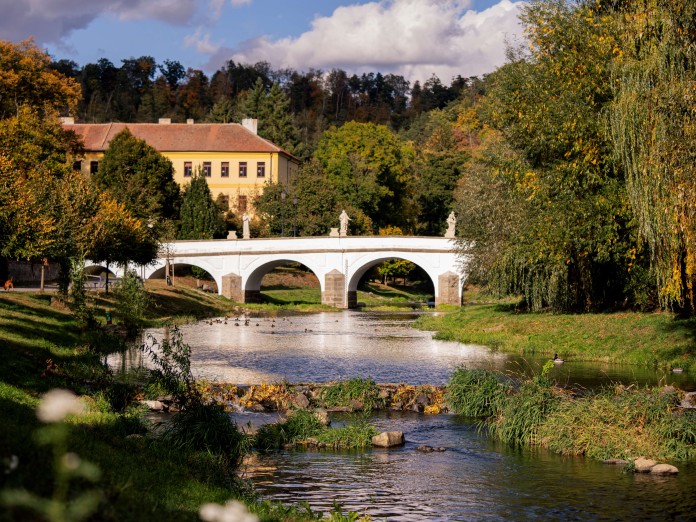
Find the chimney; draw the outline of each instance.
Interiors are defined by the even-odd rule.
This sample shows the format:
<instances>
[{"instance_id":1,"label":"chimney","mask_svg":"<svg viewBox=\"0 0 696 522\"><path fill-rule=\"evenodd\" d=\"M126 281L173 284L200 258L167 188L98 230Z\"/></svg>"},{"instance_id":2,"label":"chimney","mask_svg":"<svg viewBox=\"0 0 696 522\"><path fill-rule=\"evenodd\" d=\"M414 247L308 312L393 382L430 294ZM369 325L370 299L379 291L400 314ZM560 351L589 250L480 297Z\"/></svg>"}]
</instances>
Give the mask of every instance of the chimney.
<instances>
[{"instance_id":1,"label":"chimney","mask_svg":"<svg viewBox=\"0 0 696 522\"><path fill-rule=\"evenodd\" d=\"M195 120L190 118L186 120L186 123L190 125L193 125Z\"/></svg>"},{"instance_id":2,"label":"chimney","mask_svg":"<svg viewBox=\"0 0 696 522\"><path fill-rule=\"evenodd\" d=\"M171 118L159 118L159 124L171 124Z\"/></svg>"},{"instance_id":3,"label":"chimney","mask_svg":"<svg viewBox=\"0 0 696 522\"><path fill-rule=\"evenodd\" d=\"M73 117L61 117L60 120L63 125L72 125L75 123Z\"/></svg>"},{"instance_id":4,"label":"chimney","mask_svg":"<svg viewBox=\"0 0 696 522\"><path fill-rule=\"evenodd\" d=\"M242 126L255 134L257 134L257 130L258 120L254 119L247 118L242 120Z\"/></svg>"}]
</instances>

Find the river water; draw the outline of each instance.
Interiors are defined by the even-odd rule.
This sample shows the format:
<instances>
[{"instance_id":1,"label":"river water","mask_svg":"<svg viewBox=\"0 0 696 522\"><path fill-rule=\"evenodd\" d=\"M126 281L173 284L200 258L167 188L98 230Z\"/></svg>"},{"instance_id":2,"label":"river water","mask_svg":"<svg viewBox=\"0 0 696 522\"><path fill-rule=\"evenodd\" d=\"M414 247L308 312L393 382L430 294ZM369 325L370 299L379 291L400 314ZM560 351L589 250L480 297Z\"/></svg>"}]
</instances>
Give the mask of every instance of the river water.
<instances>
[{"instance_id":1,"label":"river water","mask_svg":"<svg viewBox=\"0 0 696 522\"><path fill-rule=\"evenodd\" d=\"M391 411L375 413L369 420L380 430L403 430L407 443L400 449L341 452L296 449L254 456L247 461L244 471L262 497L292 503L306 502L315 510L329 511L335 501L345 509L369 515L378 520L696 520L696 466L679 465L680 475L662 478L624 473L622 469L581 458L564 458L543 450L505 448L477 432L474 420L454 415L428 416L416 413ZM487 348L433 340L431 332L417 331L409 326L418 313L343 312L275 317L242 317L183 326L184 341L192 347L192 365L195 375L209 379L240 384L268 382L322 382L353 377L371 377L377 382L444 384L457 366L478 367L518 373L536 371L549 357L525 358L498 353ZM688 374L679 375L627 366L587 364L569 360L551 371L559 383L590 388L614 382L646 384L674 384L685 389L696 389L696 384ZM140 364L138 350L109 361L115 368ZM262 414L243 414L236 419L239 424L268 422L273 417ZM445 452L421 453L415 449L421 444L445 448ZM344 423L346 417L334 413L333 425ZM155 329L149 333L160 339L165 332Z\"/></svg>"}]
</instances>

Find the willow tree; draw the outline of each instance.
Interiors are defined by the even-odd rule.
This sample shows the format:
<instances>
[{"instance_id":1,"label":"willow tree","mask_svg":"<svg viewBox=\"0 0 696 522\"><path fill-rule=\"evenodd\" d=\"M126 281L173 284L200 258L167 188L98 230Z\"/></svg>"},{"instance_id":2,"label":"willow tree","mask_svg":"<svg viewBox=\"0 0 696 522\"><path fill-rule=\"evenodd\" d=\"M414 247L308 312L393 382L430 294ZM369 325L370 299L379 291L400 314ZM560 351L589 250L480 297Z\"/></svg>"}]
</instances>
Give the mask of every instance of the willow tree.
<instances>
[{"instance_id":1,"label":"willow tree","mask_svg":"<svg viewBox=\"0 0 696 522\"><path fill-rule=\"evenodd\" d=\"M662 304L677 306L686 314L694 313L694 278L696 274L696 65L696 3L686 0L646 0L628 4L625 11L621 47L617 46L618 64L612 84L615 88L614 98L609 111L609 126L617 157L626 168L628 193L639 223L641 236L649 246Z\"/></svg>"},{"instance_id":2,"label":"willow tree","mask_svg":"<svg viewBox=\"0 0 696 522\"><path fill-rule=\"evenodd\" d=\"M614 166L611 145L602 128L602 115L612 95L610 84L611 70L618 30L613 13L603 11L594 4L574 4L561 0L536 0L523 7L521 18L529 46L523 50L510 50L508 63L488 77L489 92L480 112L483 122L498 132L503 140L493 139L478 152L470 168L465 168L460 185L460 221L482 229L465 240L476 240L475 248L481 249L480 261L485 262L486 281L501 293L522 294L532 308L550 307L555 310L586 310L610 307L624 302L635 271L631 272L636 250L622 172ZM474 199L484 189L492 192L491 202L501 206L493 210ZM516 217L515 222L490 220L502 212L510 212ZM477 223L463 215L474 208L482 217Z\"/></svg>"}]
</instances>

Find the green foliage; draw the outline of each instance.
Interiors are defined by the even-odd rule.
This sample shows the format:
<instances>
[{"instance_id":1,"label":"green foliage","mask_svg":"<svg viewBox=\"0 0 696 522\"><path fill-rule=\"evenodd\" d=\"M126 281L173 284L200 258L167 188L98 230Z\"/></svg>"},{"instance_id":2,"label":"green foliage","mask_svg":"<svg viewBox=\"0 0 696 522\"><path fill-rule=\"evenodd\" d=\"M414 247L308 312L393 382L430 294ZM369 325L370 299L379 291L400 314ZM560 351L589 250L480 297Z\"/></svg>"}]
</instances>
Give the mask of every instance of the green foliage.
<instances>
[{"instance_id":1,"label":"green foliage","mask_svg":"<svg viewBox=\"0 0 696 522\"><path fill-rule=\"evenodd\" d=\"M134 270L126 270L123 276L116 284L114 288L114 295L116 299L116 311L121 321L132 334L136 333L142 326L144 322L146 310L150 304L150 300L142 282L138 278Z\"/></svg>"},{"instance_id":2,"label":"green foliage","mask_svg":"<svg viewBox=\"0 0 696 522\"><path fill-rule=\"evenodd\" d=\"M500 294L522 295L530 308L538 310L548 306L555 311L585 311L626 305L628 287L632 285L631 296L636 294L631 266L646 262L640 255L632 213L626 202L626 187L623 174L612 159L612 145L603 131L602 116L611 100L611 71L618 31L617 19L597 11L593 3L574 4L556 0L537 0L525 5L521 18L530 44L530 51L510 50L507 64L491 75L489 93L478 114L484 123L499 131L482 133L483 145L473 159L472 169L467 169L459 196L460 214L473 213L462 217L462 250L471 249L475 275Z\"/></svg>"},{"instance_id":3,"label":"green foliage","mask_svg":"<svg viewBox=\"0 0 696 522\"><path fill-rule=\"evenodd\" d=\"M354 423L338 428L326 429L318 435L317 439L320 444L324 444L328 447L336 449L351 449L371 447L372 443L372 437L378 433L375 427L371 425L363 418Z\"/></svg>"},{"instance_id":4,"label":"green foliage","mask_svg":"<svg viewBox=\"0 0 696 522\"><path fill-rule=\"evenodd\" d=\"M497 414L502 408L509 387L502 383L498 375L488 370L478 369L457 368L452 375L447 385L446 400L451 410L456 413L472 417L490 417Z\"/></svg>"},{"instance_id":5,"label":"green foliage","mask_svg":"<svg viewBox=\"0 0 696 522\"><path fill-rule=\"evenodd\" d=\"M540 445L543 441L539 434L540 428L551 414L556 411L560 402L560 396L551 388L546 375L543 373L533 378L523 382L518 392L509 396L495 418L490 420L487 425L492 436L511 446Z\"/></svg>"},{"instance_id":6,"label":"green foliage","mask_svg":"<svg viewBox=\"0 0 696 522\"><path fill-rule=\"evenodd\" d=\"M630 3L619 6L617 15L622 33L615 49L616 56L612 87L613 100L608 108L608 126L614 149L614 157L626 170L628 196L634 210L642 239L647 243L662 305L680 307L685 314L694 313L694 274L696 270L696 251L693 246L696 238L696 215L691 202L696 198L695 167L696 134L693 86L696 79L696 61L694 21L696 12L693 2L655 0L646 2Z\"/></svg>"},{"instance_id":7,"label":"green foliage","mask_svg":"<svg viewBox=\"0 0 696 522\"><path fill-rule=\"evenodd\" d=\"M83 329L91 329L97 324L94 315L94 309L87 302L85 289L86 277L84 269L84 259L73 260L71 271L71 276L70 299L69 303L73 314Z\"/></svg>"},{"instance_id":8,"label":"green foliage","mask_svg":"<svg viewBox=\"0 0 696 522\"><path fill-rule=\"evenodd\" d=\"M145 142L133 136L127 128L116 135L105 152L97 173L92 175L92 179L101 189L109 191L111 195L124 205L133 215L146 221L150 220L156 235L160 232L159 228L163 221L177 220L180 204L179 188L173 178L173 167L170 161Z\"/></svg>"},{"instance_id":9,"label":"green foliage","mask_svg":"<svg viewBox=\"0 0 696 522\"><path fill-rule=\"evenodd\" d=\"M382 401L379 396L380 391L373 379L356 377L347 380L338 382L324 388L321 397L322 402L328 406L351 406L351 401L359 401L363 406L363 410L369 412L372 408L380 405Z\"/></svg>"},{"instance_id":10,"label":"green foliage","mask_svg":"<svg viewBox=\"0 0 696 522\"><path fill-rule=\"evenodd\" d=\"M255 446L259 449L265 451L279 449L285 444L303 441L311 437L315 437L324 431L325 427L316 415L309 411L305 410L298 410L291 413L285 421L281 423L275 423L263 425L259 428L255 437Z\"/></svg>"},{"instance_id":11,"label":"green foliage","mask_svg":"<svg viewBox=\"0 0 696 522\"><path fill-rule=\"evenodd\" d=\"M330 428L325 426L313 412L305 410L298 410L290 413L286 421L280 423L268 424L260 427L255 438L255 445L258 449L266 451L280 449L286 444L293 444L299 442L305 442L309 439L315 439L319 445L335 449L347 449L364 448L370 446L372 437L377 434L375 427L369 424L365 419L361 419L354 423L338 428Z\"/></svg>"},{"instance_id":12,"label":"green foliage","mask_svg":"<svg viewBox=\"0 0 696 522\"><path fill-rule=\"evenodd\" d=\"M316 151L314 156L326 174L326 178L336 190L340 202L351 206L367 215L377 227L389 225L401 225L407 220L403 212L410 190L409 184L412 178L411 169L413 151L385 126L351 122L339 128L327 130Z\"/></svg>"},{"instance_id":13,"label":"green foliage","mask_svg":"<svg viewBox=\"0 0 696 522\"><path fill-rule=\"evenodd\" d=\"M192 177L190 183L185 186L181 205L180 218L181 225L178 234L178 239L210 239L223 237L225 232L225 223L219 210L213 199L209 188L200 166Z\"/></svg>"}]
</instances>

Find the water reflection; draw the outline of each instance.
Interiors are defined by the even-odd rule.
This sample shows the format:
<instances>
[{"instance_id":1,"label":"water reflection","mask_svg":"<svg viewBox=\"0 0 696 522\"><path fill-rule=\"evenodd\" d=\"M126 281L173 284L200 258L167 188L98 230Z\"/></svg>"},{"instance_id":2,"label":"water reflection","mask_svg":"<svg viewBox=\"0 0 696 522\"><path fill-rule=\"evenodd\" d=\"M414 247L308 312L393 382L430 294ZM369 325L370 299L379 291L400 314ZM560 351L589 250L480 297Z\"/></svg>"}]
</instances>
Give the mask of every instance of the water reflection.
<instances>
[{"instance_id":1,"label":"water reflection","mask_svg":"<svg viewBox=\"0 0 696 522\"><path fill-rule=\"evenodd\" d=\"M380 429L405 431L407 442L403 448L386 450L376 449L360 452L338 452L294 450L255 456L245 472L264 497L295 503L306 501L316 510L330 510L334 501L340 503L344 509L370 514L374 518L401 521L428 520L687 520L696 508L696 497L691 492L696 476L694 468L682 468L679 477L660 478L625 473L619 468L580 458L563 458L544 451L513 450L502 447L479 435L469 419L449 415L429 416L407 412L384 412L371 419ZM422 453L415 450L421 444L446 447L443 453Z\"/></svg>"},{"instance_id":2,"label":"water reflection","mask_svg":"<svg viewBox=\"0 0 696 522\"><path fill-rule=\"evenodd\" d=\"M527 374L538 371L549 356L527 358L495 352L487 347L432 340L432 333L411 329L410 324L420 313L369 313L345 311L338 313L325 313L276 317L252 317L246 322L244 318L198 323L181 327L185 342L192 346L192 366L196 375L207 379L238 384L253 384L286 380L292 382L322 382L359 376L372 378L378 382L402 382L410 384L444 384L458 365ZM673 383L685 389L696 389L693 378L687 374L672 374L634 366L576 362L571 359L552 370L552 375L559 383L589 387L616 382L646 384ZM115 368L126 368L138 363L131 354L110 356L109 363ZM163 329L148 331L159 340L165 335Z\"/></svg>"}]
</instances>

